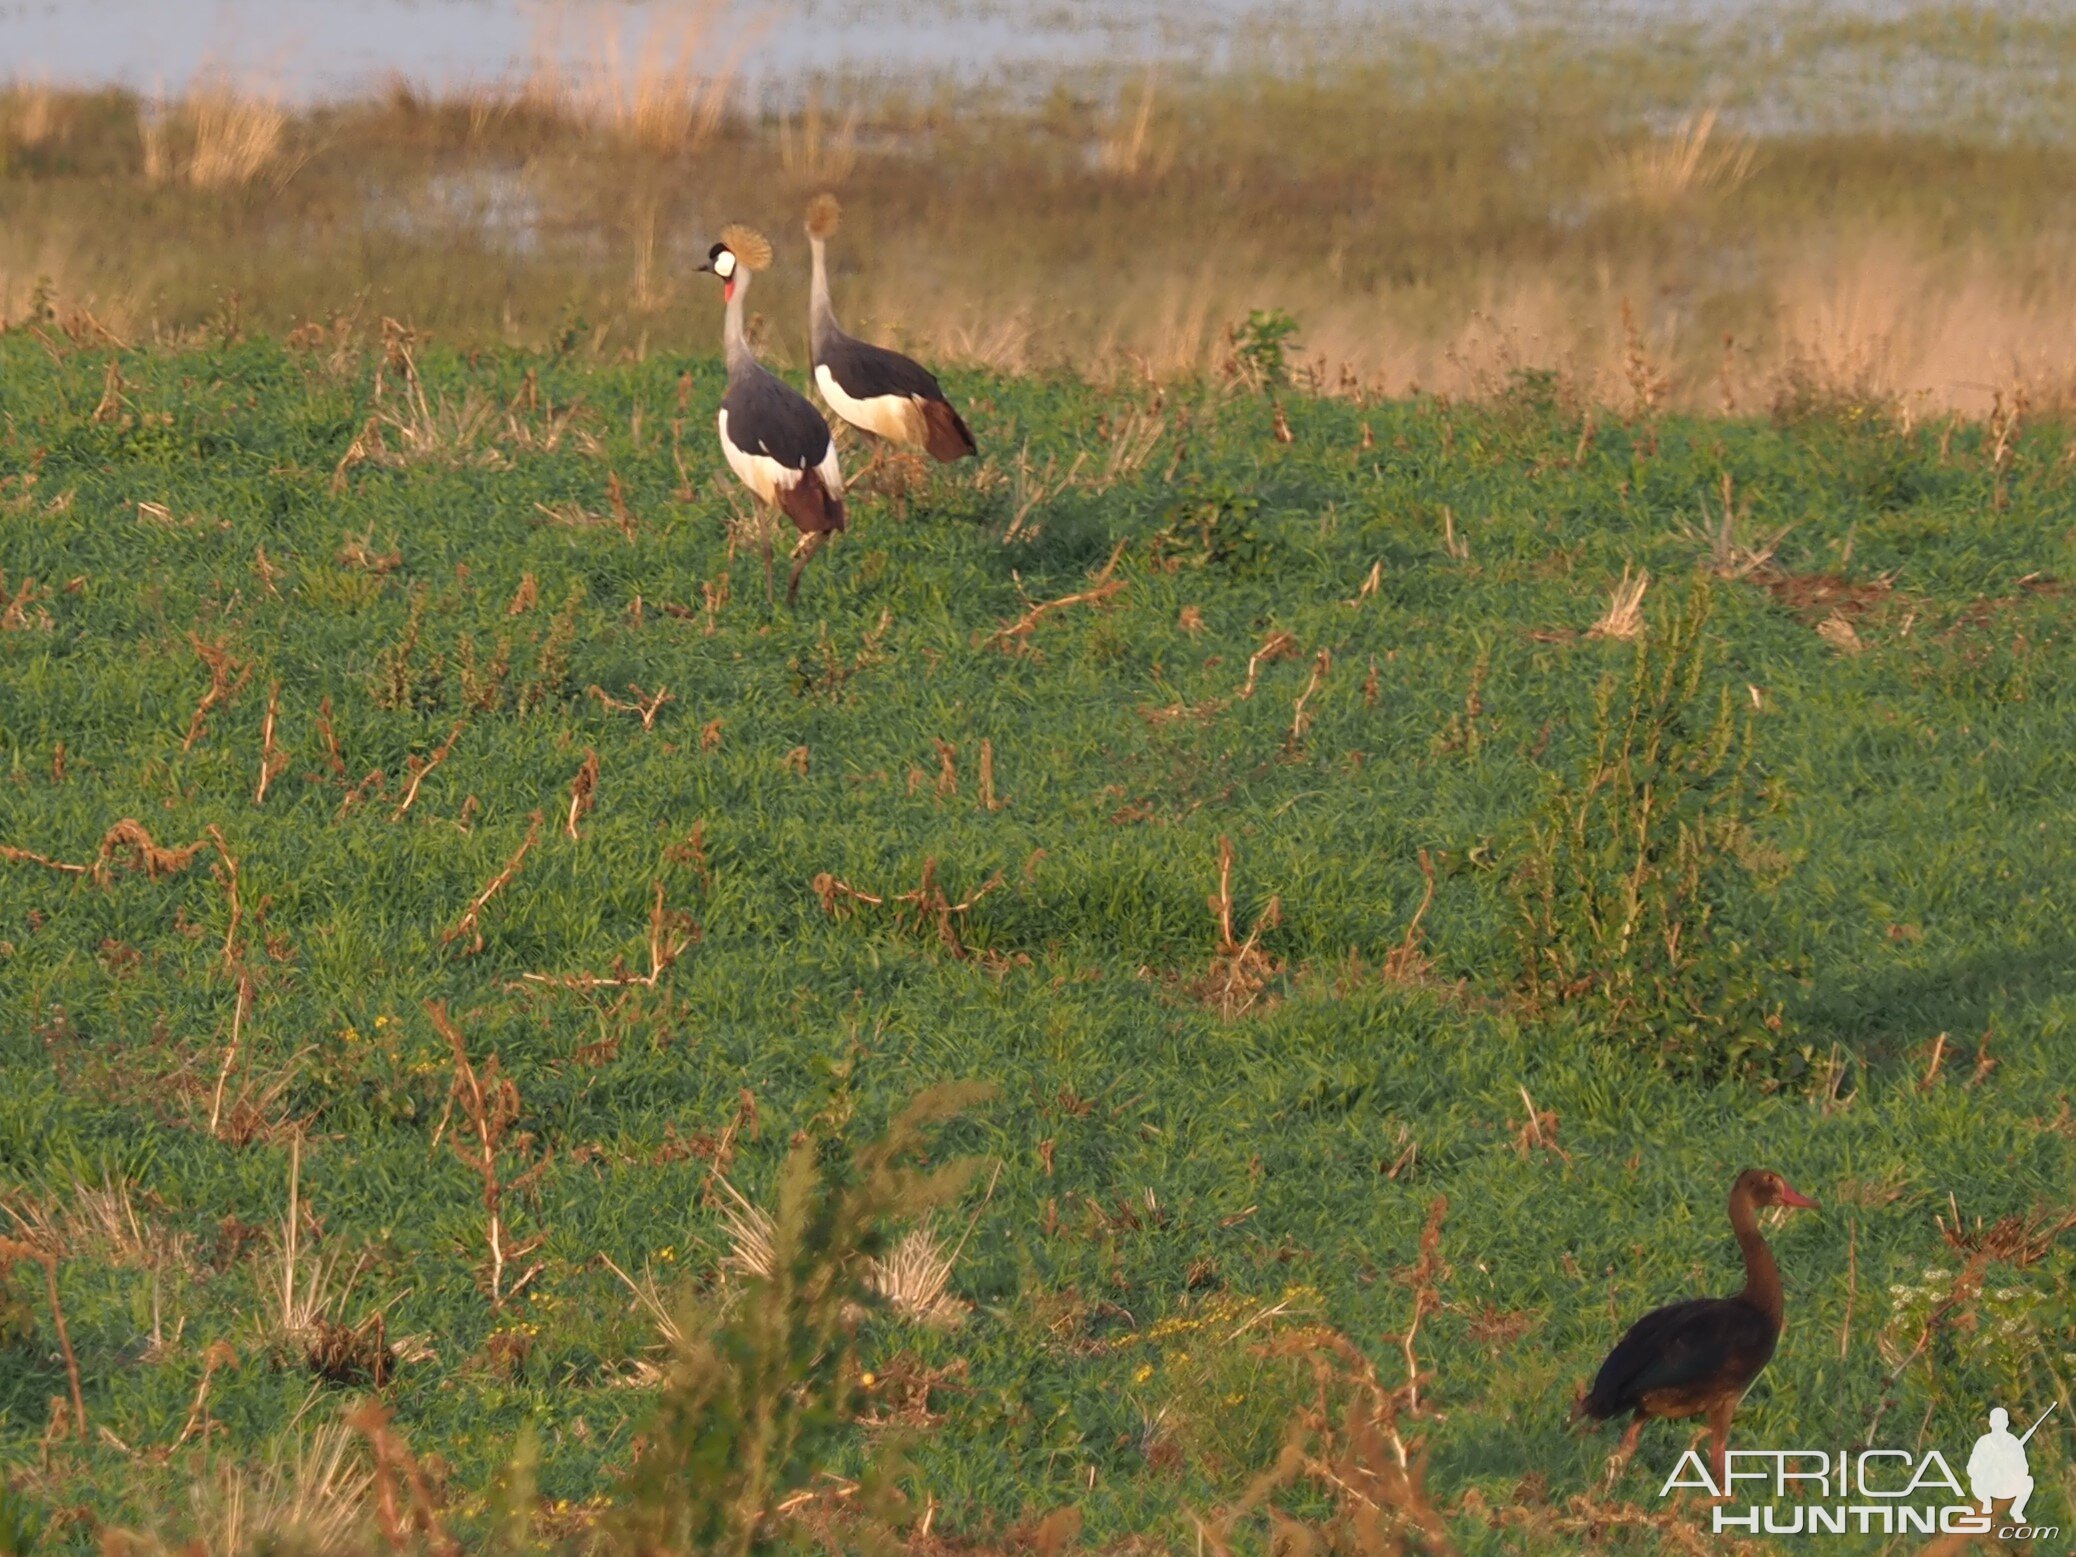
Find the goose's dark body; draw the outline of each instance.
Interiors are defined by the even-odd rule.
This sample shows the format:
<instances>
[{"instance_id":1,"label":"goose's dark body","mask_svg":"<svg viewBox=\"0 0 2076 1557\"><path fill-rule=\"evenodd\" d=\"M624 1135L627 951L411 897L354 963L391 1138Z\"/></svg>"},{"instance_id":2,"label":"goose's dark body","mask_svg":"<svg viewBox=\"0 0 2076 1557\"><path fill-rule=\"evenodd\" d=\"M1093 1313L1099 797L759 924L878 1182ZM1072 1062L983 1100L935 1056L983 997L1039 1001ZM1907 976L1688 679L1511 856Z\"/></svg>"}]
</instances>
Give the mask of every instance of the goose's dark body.
<instances>
[{"instance_id":1,"label":"goose's dark body","mask_svg":"<svg viewBox=\"0 0 2076 1557\"><path fill-rule=\"evenodd\" d=\"M1602 1421L1638 1410L1649 1416L1676 1418L1700 1414L1716 1396L1734 1391L1740 1397L1773 1357L1779 1338L1779 1323L1739 1297L1694 1299L1662 1307L1637 1320L1603 1363L1582 1408L1585 1415Z\"/></svg>"},{"instance_id":2,"label":"goose's dark body","mask_svg":"<svg viewBox=\"0 0 2076 1557\"><path fill-rule=\"evenodd\" d=\"M1630 1326L1602 1364L1575 1414L1601 1421L1628 1414L1633 1417L1611 1467L1616 1475L1634 1451L1647 1421L1706 1415L1719 1487L1723 1485L1729 1428L1742 1396L1774 1356L1784 1324L1784 1294L1778 1267L1757 1225L1756 1211L1762 1206L1815 1207L1815 1203L1792 1188L1776 1173L1748 1169L1738 1176L1729 1199L1729 1217L1747 1268L1745 1285L1734 1296L1685 1300L1650 1311Z\"/></svg>"}]
</instances>

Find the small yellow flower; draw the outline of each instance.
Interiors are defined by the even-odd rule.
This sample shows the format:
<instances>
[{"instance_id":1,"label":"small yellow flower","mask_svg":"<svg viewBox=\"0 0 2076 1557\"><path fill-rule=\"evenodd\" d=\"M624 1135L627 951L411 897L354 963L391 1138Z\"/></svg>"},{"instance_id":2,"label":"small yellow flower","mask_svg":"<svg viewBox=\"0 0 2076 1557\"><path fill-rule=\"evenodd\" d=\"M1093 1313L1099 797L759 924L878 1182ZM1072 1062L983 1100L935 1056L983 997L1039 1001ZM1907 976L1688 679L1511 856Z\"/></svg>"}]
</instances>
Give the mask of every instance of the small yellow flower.
<instances>
[{"instance_id":1,"label":"small yellow flower","mask_svg":"<svg viewBox=\"0 0 2076 1557\"><path fill-rule=\"evenodd\" d=\"M861 1386L868 1389L872 1388L876 1382L876 1376L871 1370L860 1373L859 1381Z\"/></svg>"},{"instance_id":2,"label":"small yellow flower","mask_svg":"<svg viewBox=\"0 0 2076 1557\"><path fill-rule=\"evenodd\" d=\"M1133 1376L1135 1383L1144 1383L1152 1376L1154 1369L1151 1364L1144 1364L1136 1370Z\"/></svg>"},{"instance_id":3,"label":"small yellow flower","mask_svg":"<svg viewBox=\"0 0 2076 1557\"><path fill-rule=\"evenodd\" d=\"M387 1014L377 1015L374 1021L374 1026L378 1029L388 1026L391 1020Z\"/></svg>"}]
</instances>

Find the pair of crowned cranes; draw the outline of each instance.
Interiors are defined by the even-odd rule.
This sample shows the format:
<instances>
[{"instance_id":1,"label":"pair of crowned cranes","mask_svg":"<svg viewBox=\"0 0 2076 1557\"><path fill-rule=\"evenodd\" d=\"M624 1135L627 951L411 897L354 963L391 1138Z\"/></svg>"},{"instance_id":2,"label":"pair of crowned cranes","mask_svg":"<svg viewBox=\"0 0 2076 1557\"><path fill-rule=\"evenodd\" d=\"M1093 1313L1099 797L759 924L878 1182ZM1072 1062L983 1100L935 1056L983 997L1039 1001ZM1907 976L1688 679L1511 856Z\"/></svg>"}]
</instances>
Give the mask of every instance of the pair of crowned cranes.
<instances>
[{"instance_id":1,"label":"pair of crowned cranes","mask_svg":"<svg viewBox=\"0 0 2076 1557\"><path fill-rule=\"evenodd\" d=\"M717 418L720 442L730 468L761 502L784 513L799 531L786 597L793 603L806 562L847 522L841 469L829 426L809 401L756 360L745 333L744 302L751 274L769 266L773 247L750 227L725 226L702 267L722 280L727 386ZM806 226L813 256L810 335L813 378L827 404L845 423L894 444L922 448L939 461L948 462L977 453L973 436L929 370L898 353L857 340L839 328L830 302L824 246L841 218L835 198L823 194L810 204ZM765 540L767 579L770 567L770 542Z\"/></svg>"}]
</instances>

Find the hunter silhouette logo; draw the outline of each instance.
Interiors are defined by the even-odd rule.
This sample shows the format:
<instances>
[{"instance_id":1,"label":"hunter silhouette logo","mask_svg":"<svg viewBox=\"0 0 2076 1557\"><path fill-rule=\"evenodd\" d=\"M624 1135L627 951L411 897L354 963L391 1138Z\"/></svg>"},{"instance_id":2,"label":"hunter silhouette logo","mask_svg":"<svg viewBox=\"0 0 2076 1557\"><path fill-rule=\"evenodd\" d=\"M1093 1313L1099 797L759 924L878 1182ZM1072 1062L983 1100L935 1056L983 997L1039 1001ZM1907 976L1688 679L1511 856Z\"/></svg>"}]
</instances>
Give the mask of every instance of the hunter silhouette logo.
<instances>
[{"instance_id":1,"label":"hunter silhouette logo","mask_svg":"<svg viewBox=\"0 0 2076 1557\"><path fill-rule=\"evenodd\" d=\"M1991 1513L1993 1500L2010 1498L2009 1518L2016 1525L2025 1524L2025 1509L2034 1487L2024 1446L2058 1402L2049 1406L2023 1436L2015 1437L2008 1431L2009 1415L2003 1407L1994 1408L1989 1415L1990 1431L1977 1440L1967 1465L1970 1488L1985 1515Z\"/></svg>"}]
</instances>

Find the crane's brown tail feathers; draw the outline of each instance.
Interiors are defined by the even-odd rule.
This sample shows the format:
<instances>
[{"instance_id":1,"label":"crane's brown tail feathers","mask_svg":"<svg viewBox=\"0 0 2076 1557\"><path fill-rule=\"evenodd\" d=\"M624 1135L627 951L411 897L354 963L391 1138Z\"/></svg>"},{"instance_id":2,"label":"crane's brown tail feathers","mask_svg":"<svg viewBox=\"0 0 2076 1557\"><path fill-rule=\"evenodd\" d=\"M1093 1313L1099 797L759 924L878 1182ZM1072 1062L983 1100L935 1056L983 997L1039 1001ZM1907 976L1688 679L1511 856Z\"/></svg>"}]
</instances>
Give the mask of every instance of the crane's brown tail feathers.
<instances>
[{"instance_id":1,"label":"crane's brown tail feathers","mask_svg":"<svg viewBox=\"0 0 2076 1557\"><path fill-rule=\"evenodd\" d=\"M810 468L790 488L780 488L776 494L778 505L802 534L841 532L846 528L847 514L843 498L829 490L818 469Z\"/></svg>"},{"instance_id":2,"label":"crane's brown tail feathers","mask_svg":"<svg viewBox=\"0 0 2076 1557\"><path fill-rule=\"evenodd\" d=\"M947 463L977 455L977 445L971 432L958 413L949 403L941 400L926 400L922 402L925 425L924 443L928 453L939 462Z\"/></svg>"}]
</instances>

